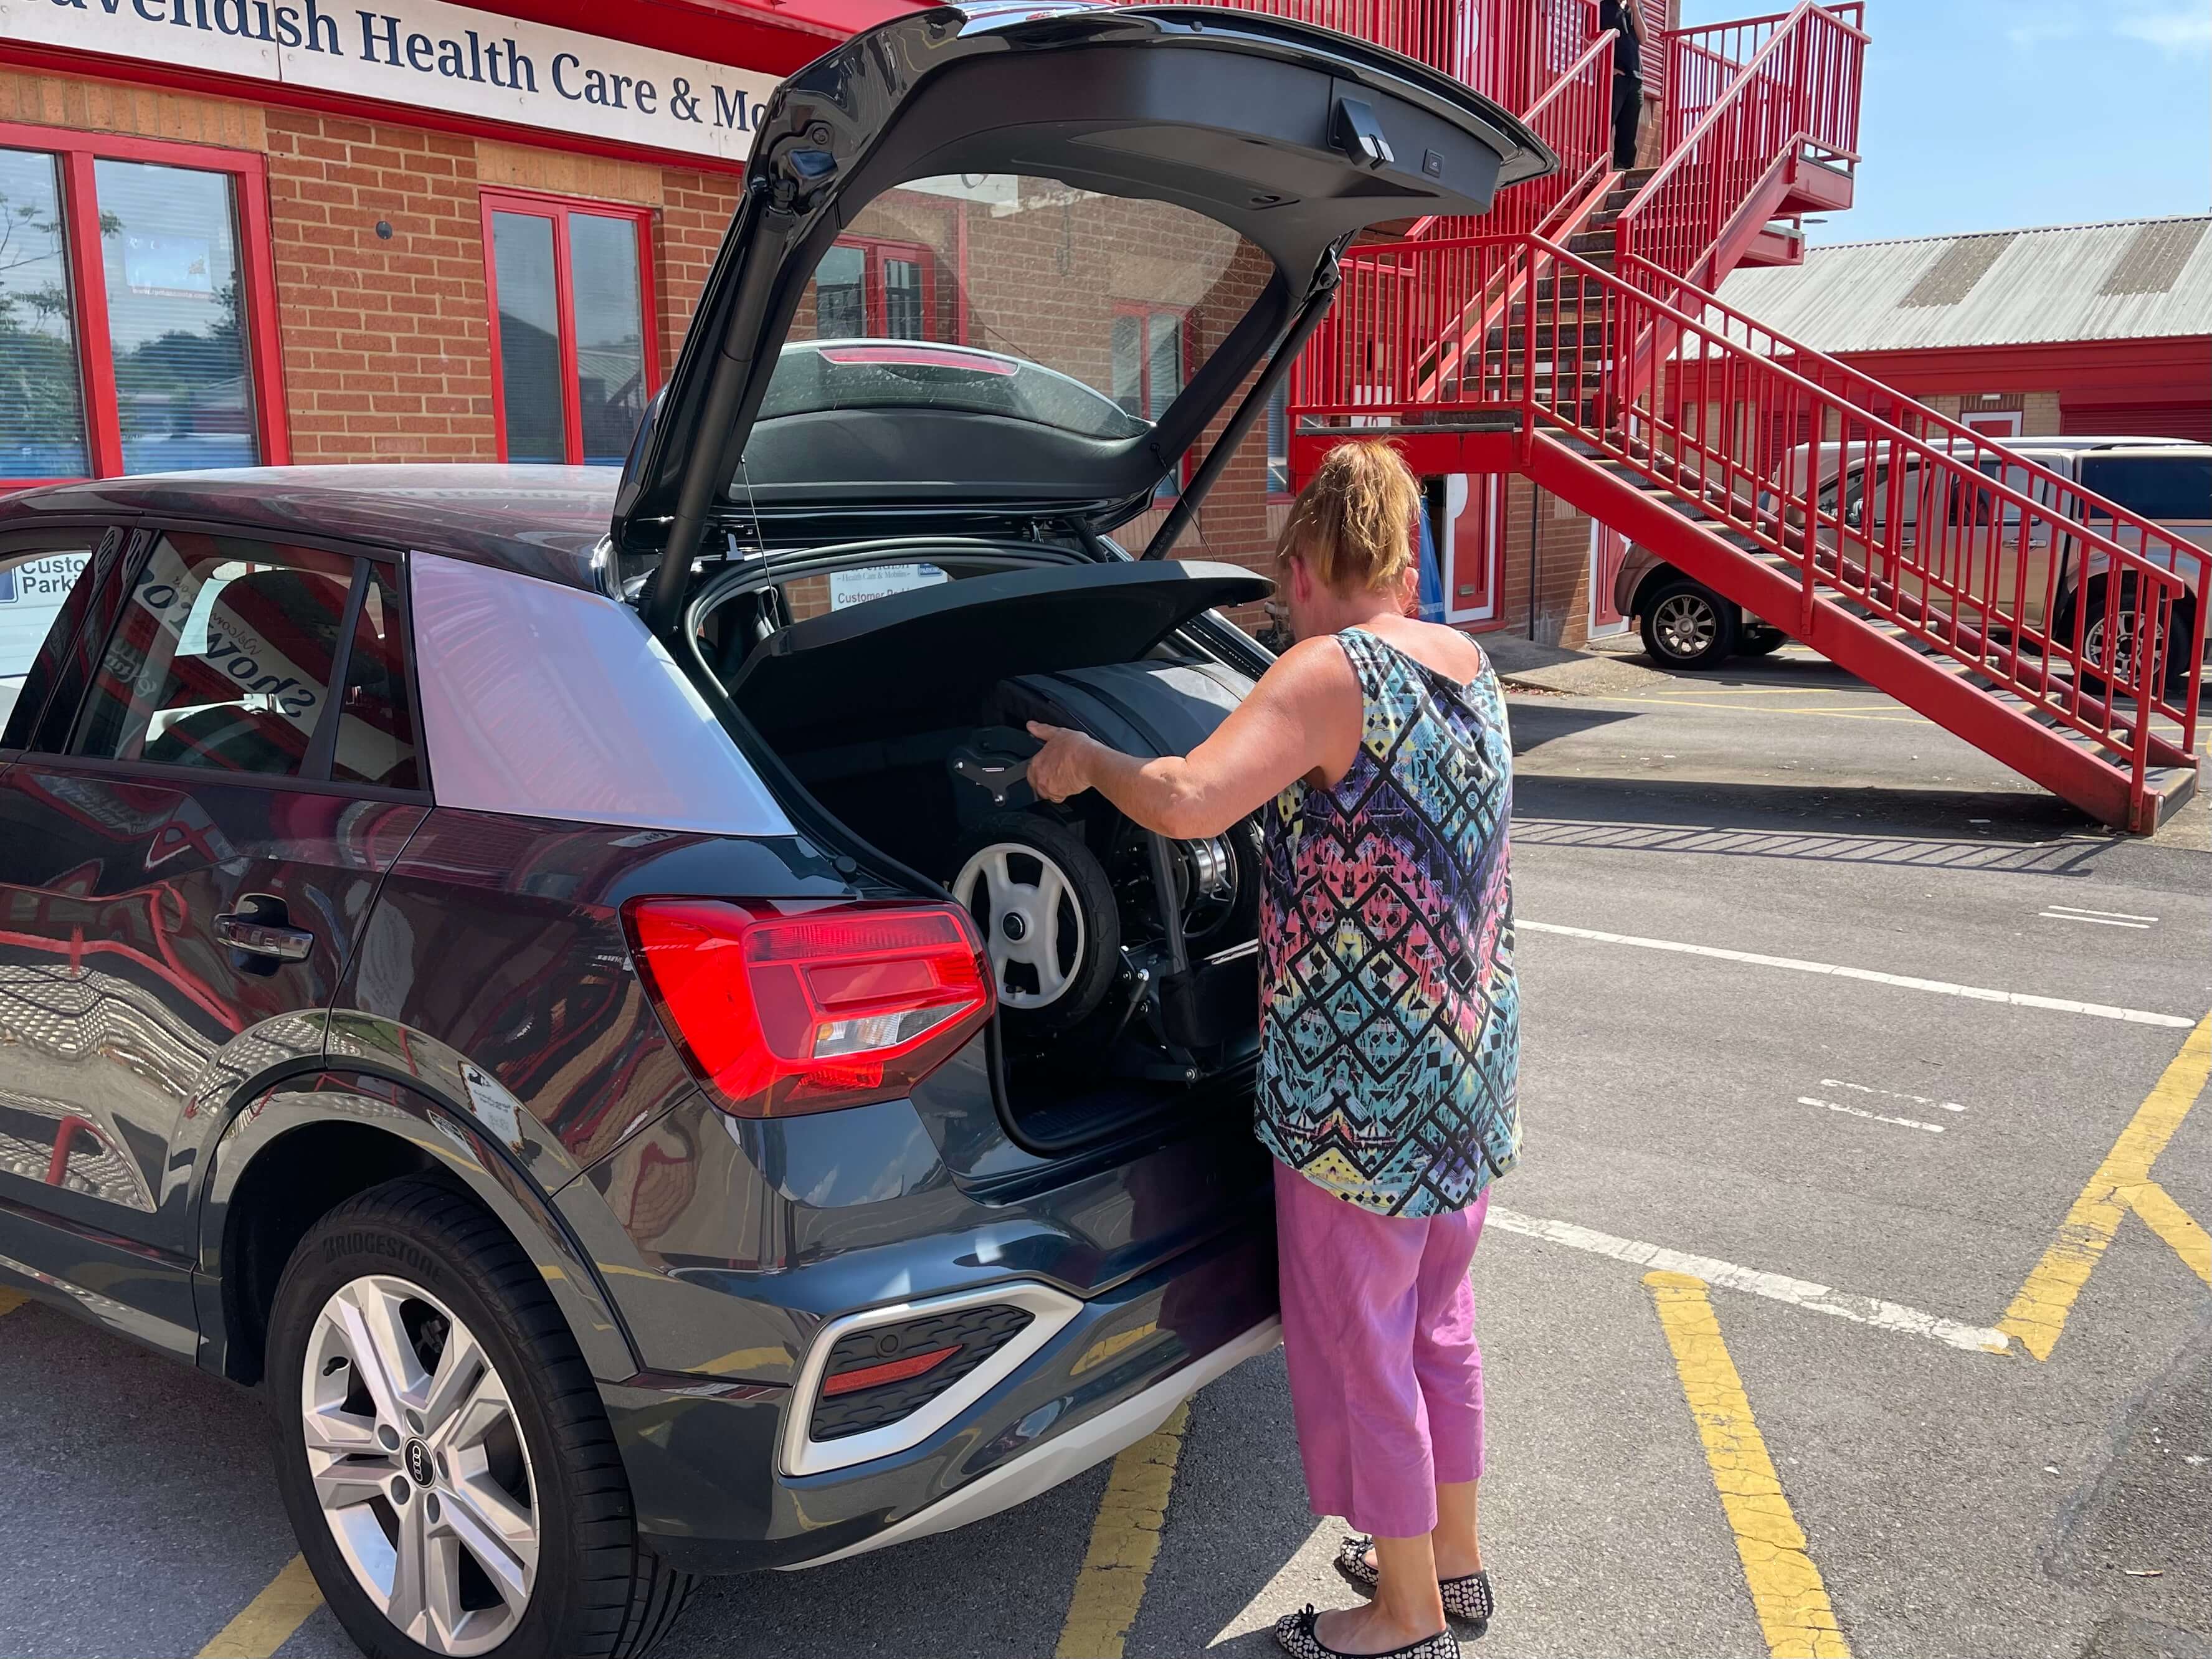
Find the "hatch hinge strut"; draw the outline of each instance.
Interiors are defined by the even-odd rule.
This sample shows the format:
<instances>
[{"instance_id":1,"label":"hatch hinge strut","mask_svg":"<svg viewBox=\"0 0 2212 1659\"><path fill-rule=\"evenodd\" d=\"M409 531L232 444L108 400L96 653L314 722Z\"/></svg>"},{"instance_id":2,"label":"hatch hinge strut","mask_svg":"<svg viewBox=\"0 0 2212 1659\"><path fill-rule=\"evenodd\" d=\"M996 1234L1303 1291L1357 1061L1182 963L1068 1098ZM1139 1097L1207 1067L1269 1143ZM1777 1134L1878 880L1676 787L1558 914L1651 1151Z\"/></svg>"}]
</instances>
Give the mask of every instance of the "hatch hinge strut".
<instances>
[{"instance_id":1,"label":"hatch hinge strut","mask_svg":"<svg viewBox=\"0 0 2212 1659\"><path fill-rule=\"evenodd\" d=\"M1164 557L1196 516L1199 507L1265 410L1303 348L1326 316L1340 286L1339 255L1345 243L1340 241L1324 252L1305 299L1285 334L1139 557L1146 561Z\"/></svg>"}]
</instances>

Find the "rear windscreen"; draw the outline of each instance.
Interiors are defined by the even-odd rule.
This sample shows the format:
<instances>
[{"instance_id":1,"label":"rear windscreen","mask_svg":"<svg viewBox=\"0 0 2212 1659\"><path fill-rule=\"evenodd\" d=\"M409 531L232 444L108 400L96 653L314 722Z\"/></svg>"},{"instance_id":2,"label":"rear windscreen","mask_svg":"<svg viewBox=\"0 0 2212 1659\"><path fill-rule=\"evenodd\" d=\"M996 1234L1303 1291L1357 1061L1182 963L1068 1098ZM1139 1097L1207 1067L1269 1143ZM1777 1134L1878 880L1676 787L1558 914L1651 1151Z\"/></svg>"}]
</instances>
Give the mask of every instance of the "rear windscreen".
<instances>
[{"instance_id":1,"label":"rear windscreen","mask_svg":"<svg viewBox=\"0 0 2212 1659\"><path fill-rule=\"evenodd\" d=\"M1273 268L1265 254L1230 229L1199 213L1159 202L1100 195L1046 178L1003 173L918 179L872 199L817 263L762 408L761 419L842 410L927 408L1006 416L1091 438L1120 441L1141 435L1170 405L1200 364L1254 306Z\"/></svg>"}]
</instances>

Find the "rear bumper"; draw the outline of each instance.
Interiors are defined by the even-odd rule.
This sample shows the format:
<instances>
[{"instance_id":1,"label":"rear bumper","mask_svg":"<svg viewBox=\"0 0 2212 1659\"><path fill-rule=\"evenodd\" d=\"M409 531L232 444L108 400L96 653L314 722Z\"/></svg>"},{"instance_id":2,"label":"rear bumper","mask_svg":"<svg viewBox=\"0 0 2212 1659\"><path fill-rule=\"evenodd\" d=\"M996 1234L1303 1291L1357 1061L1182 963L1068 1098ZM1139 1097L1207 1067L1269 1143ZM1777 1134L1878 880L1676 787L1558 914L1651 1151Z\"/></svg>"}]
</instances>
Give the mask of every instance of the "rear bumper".
<instances>
[{"instance_id":1,"label":"rear bumper","mask_svg":"<svg viewBox=\"0 0 2212 1659\"><path fill-rule=\"evenodd\" d=\"M1184 1253L1153 1273L1086 1303L1020 1366L915 1446L854 1466L808 1475L790 1474L787 1430L797 1396L792 1389L644 1376L601 1389L630 1480L641 1531L669 1565L696 1573L722 1573L816 1565L968 1523L1036 1496L1151 1433L1193 1392L1277 1341L1277 1288L1272 1218L1264 1209L1231 1231Z\"/></svg>"},{"instance_id":2,"label":"rear bumper","mask_svg":"<svg viewBox=\"0 0 2212 1659\"><path fill-rule=\"evenodd\" d=\"M833 1553L786 1565L787 1571L818 1565L968 1524L1014 1506L1065 1482L1156 1431L1182 1401L1246 1359L1268 1352L1280 1342L1280 1319L1272 1317L1251 1330L1063 1433L1045 1440L906 1519Z\"/></svg>"}]
</instances>

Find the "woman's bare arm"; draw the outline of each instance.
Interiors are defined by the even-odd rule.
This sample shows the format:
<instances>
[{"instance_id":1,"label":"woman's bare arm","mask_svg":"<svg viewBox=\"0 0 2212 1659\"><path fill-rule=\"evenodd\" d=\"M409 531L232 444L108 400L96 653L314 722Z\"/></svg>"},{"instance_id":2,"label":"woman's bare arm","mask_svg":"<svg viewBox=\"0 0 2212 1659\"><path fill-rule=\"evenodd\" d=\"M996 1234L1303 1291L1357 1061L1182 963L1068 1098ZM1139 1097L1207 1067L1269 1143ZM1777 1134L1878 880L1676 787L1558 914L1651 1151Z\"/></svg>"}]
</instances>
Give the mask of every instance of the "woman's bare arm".
<instances>
[{"instance_id":1,"label":"woman's bare arm","mask_svg":"<svg viewBox=\"0 0 2212 1659\"><path fill-rule=\"evenodd\" d=\"M1358 680L1340 646L1331 637L1304 641L1276 661L1214 734L1187 757L1145 760L1115 750L1081 733L1032 721L1028 728L1046 744L1028 767L1027 779L1041 799L1059 800L1094 787L1126 816L1144 827L1179 840L1219 835L1297 779L1315 772L1332 782L1351 768L1361 735L1362 708Z\"/></svg>"}]
</instances>

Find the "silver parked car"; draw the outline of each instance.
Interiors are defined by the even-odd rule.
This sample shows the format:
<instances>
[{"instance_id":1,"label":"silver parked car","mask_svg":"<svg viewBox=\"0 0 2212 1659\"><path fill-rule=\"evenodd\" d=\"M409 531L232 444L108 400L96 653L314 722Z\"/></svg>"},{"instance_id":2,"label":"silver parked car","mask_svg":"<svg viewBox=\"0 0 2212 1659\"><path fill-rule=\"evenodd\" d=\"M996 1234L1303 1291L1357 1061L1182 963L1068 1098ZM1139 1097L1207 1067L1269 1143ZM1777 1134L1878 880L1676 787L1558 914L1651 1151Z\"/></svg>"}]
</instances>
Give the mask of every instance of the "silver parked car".
<instances>
[{"instance_id":1,"label":"silver parked car","mask_svg":"<svg viewBox=\"0 0 2212 1659\"><path fill-rule=\"evenodd\" d=\"M2021 623L2059 637L2070 637L2079 611L2086 648L2093 652L2104 633L2095 624L2113 610L2112 647L2123 677L2139 635L2131 585L2111 591L2103 556L2070 559L2069 539L2034 526L2022 548L2017 505L1997 514L1985 499L1942 502L1949 549L1972 569L1993 578L1995 591L2021 592ZM2212 446L2166 438L2071 435L2014 439L2007 447L2045 469L2167 529L2175 538L2212 550ZM1616 573L1613 599L1619 611L1637 620L1648 655L1664 667L1693 671L1715 668L1735 654L1765 655L1787 641L1784 629L1747 611L1642 546L1634 546ZM1824 511L1841 510L1846 526L1882 529L1891 501L1899 502L1902 544L1911 546L1930 492L1913 487L1917 468L1908 463L1900 489L1889 489L1887 459L1864 443L1800 445L1791 459L1791 484L1801 489L1814 466L1823 481L1817 501ZM2050 500L2052 487L2021 467L1984 457L1978 464L1993 480L2040 501ZM2202 638L2212 612L2195 601L2178 634L2186 640L2191 621ZM2092 518L2088 526L2131 545L2138 534ZM2183 574L2195 596L2202 582L2201 568ZM1954 449L1963 457L1975 452L1962 441Z\"/></svg>"}]
</instances>

